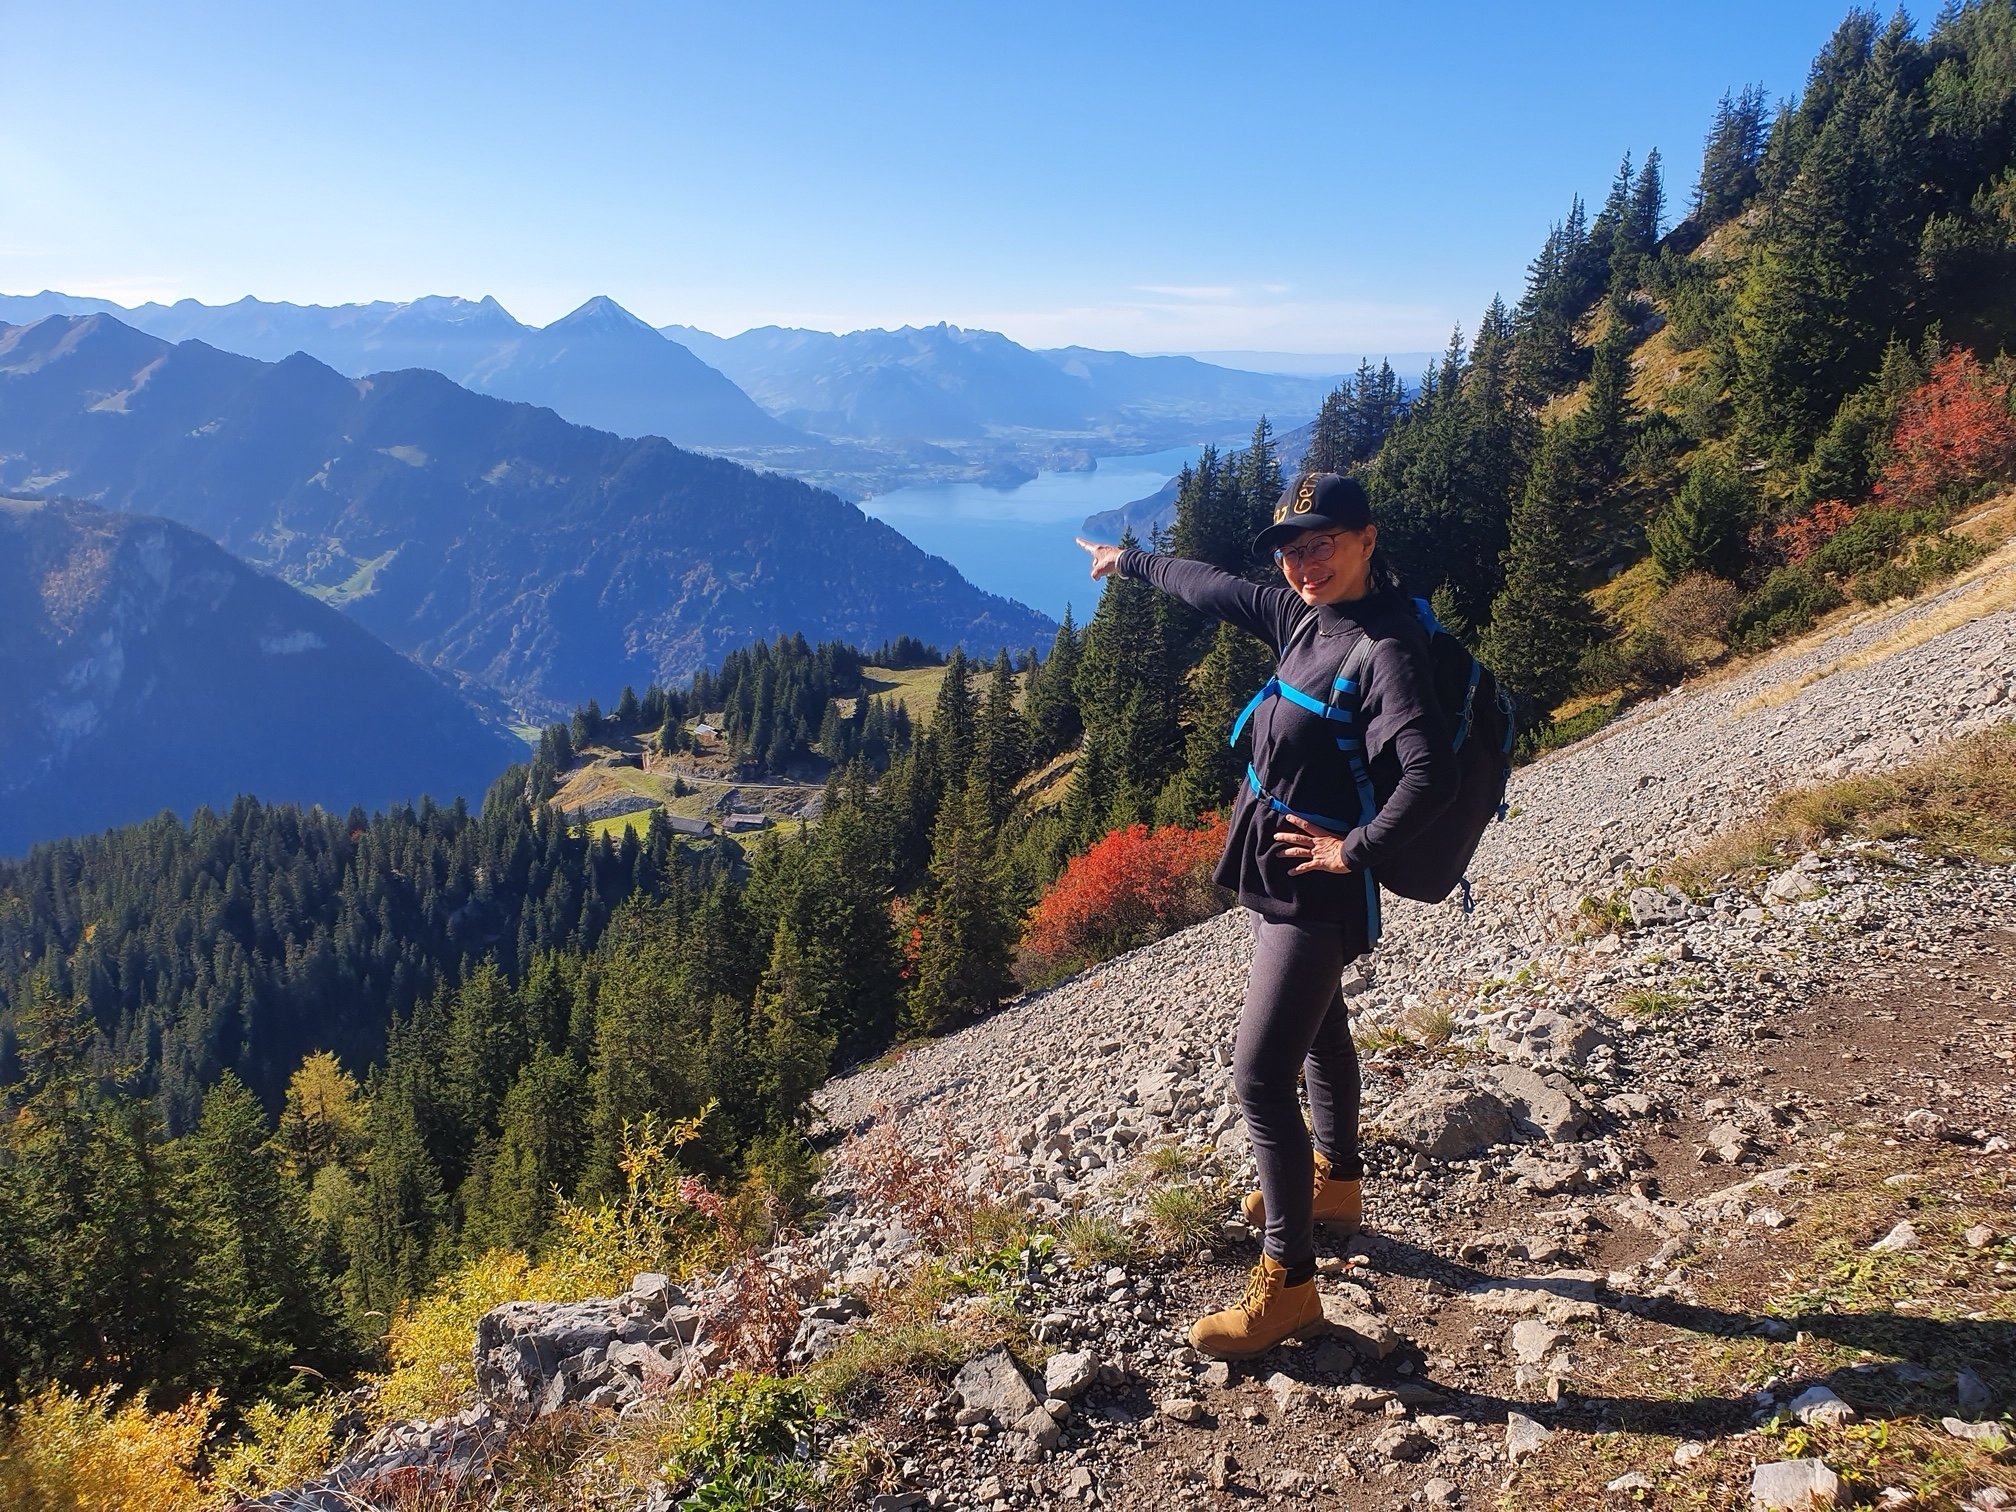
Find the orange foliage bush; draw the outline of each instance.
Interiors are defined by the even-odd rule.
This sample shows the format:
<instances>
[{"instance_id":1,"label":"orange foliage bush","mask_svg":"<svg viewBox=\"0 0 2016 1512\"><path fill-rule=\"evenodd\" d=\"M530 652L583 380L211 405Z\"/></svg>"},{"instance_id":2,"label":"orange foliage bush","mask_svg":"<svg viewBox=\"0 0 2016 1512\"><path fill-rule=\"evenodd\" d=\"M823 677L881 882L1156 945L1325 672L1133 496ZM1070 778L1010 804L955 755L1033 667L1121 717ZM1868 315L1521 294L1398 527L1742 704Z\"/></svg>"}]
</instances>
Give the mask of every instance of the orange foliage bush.
<instances>
[{"instance_id":1,"label":"orange foliage bush","mask_svg":"<svg viewBox=\"0 0 2016 1512\"><path fill-rule=\"evenodd\" d=\"M1022 941L1025 962L1040 976L1054 977L1161 938L1216 913L1222 905L1208 875L1225 842L1227 825L1223 815L1213 815L1201 829L1169 826L1153 831L1141 823L1110 833L1082 856L1075 858L1026 920Z\"/></svg>"},{"instance_id":2,"label":"orange foliage bush","mask_svg":"<svg viewBox=\"0 0 2016 1512\"><path fill-rule=\"evenodd\" d=\"M1839 498L1819 501L1804 514L1777 526L1771 535L1789 565L1797 565L1840 531L1854 518L1855 508Z\"/></svg>"},{"instance_id":3,"label":"orange foliage bush","mask_svg":"<svg viewBox=\"0 0 2016 1512\"><path fill-rule=\"evenodd\" d=\"M1907 397L1894 434L1890 458L1874 491L1885 504L1912 508L1955 503L1955 495L1980 483L2016 480L2016 417L2011 411L2008 375L1989 369L1965 348L1955 348L1935 362L1928 380Z\"/></svg>"}]
</instances>

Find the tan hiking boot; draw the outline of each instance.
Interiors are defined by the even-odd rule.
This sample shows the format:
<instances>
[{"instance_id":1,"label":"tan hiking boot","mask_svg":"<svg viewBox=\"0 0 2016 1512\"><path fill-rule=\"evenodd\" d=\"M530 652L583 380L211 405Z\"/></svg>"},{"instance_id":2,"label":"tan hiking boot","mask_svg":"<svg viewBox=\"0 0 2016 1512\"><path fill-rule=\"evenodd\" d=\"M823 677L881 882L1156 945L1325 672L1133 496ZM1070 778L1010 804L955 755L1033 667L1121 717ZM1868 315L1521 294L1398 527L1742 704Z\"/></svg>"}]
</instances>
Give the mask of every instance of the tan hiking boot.
<instances>
[{"instance_id":1,"label":"tan hiking boot","mask_svg":"<svg viewBox=\"0 0 2016 1512\"><path fill-rule=\"evenodd\" d=\"M1239 1359L1254 1356L1322 1322L1324 1316L1313 1278L1294 1286L1285 1285L1286 1269L1265 1255L1250 1274L1245 1294L1235 1307L1207 1315L1195 1323L1189 1333L1190 1345L1201 1353L1220 1359Z\"/></svg>"},{"instance_id":2,"label":"tan hiking boot","mask_svg":"<svg viewBox=\"0 0 2016 1512\"><path fill-rule=\"evenodd\" d=\"M1318 1151L1315 1162L1312 1216L1315 1222L1335 1225L1355 1234L1362 1228L1362 1182L1356 1178L1332 1178L1329 1159ZM1266 1215L1262 1194L1256 1190L1246 1194L1241 1205L1242 1216L1254 1229L1265 1229Z\"/></svg>"}]
</instances>

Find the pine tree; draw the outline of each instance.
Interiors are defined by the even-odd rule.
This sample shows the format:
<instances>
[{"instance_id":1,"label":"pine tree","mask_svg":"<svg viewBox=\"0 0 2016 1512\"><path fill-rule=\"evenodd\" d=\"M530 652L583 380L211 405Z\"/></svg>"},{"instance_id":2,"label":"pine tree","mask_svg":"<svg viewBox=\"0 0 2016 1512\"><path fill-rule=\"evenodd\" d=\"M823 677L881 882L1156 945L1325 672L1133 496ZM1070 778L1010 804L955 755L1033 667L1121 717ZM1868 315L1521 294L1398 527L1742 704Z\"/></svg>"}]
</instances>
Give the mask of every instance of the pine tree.
<instances>
[{"instance_id":1,"label":"pine tree","mask_svg":"<svg viewBox=\"0 0 2016 1512\"><path fill-rule=\"evenodd\" d=\"M1495 602L1480 654L1508 690L1545 712L1569 693L1577 666L1596 636L1596 617L1565 565L1575 559L1571 535L1576 483L1568 439L1558 427L1547 434L1512 519L1505 565L1505 585Z\"/></svg>"},{"instance_id":2,"label":"pine tree","mask_svg":"<svg viewBox=\"0 0 2016 1512\"><path fill-rule=\"evenodd\" d=\"M1736 94L1723 94L1706 142L1690 215L1703 231L1711 230L1738 215L1758 190L1758 168L1763 153L1766 129L1764 92L1760 86L1751 85Z\"/></svg>"},{"instance_id":3,"label":"pine tree","mask_svg":"<svg viewBox=\"0 0 2016 1512\"><path fill-rule=\"evenodd\" d=\"M1350 394L1347 386L1341 384L1324 398L1314 423L1303 465L1308 472L1340 472L1349 462L1349 437L1348 433ZM1369 378L1369 358L1361 358L1360 378Z\"/></svg>"},{"instance_id":4,"label":"pine tree","mask_svg":"<svg viewBox=\"0 0 2016 1512\"><path fill-rule=\"evenodd\" d=\"M187 1141L184 1198L190 1209L197 1257L191 1271L191 1314L205 1373L235 1398L285 1384L291 1363L331 1365L335 1326L325 1302L326 1282L310 1262L300 1192L283 1179L276 1151L269 1145L263 1109L241 1082L227 1072L205 1097L199 1124Z\"/></svg>"},{"instance_id":5,"label":"pine tree","mask_svg":"<svg viewBox=\"0 0 2016 1512\"><path fill-rule=\"evenodd\" d=\"M1075 685L1080 656L1080 638L1068 604L1049 653L1028 698L1028 713L1032 730L1032 758L1040 764L1067 749L1082 731Z\"/></svg>"},{"instance_id":6,"label":"pine tree","mask_svg":"<svg viewBox=\"0 0 2016 1512\"><path fill-rule=\"evenodd\" d=\"M1732 578L1741 565L1749 528L1755 516L1755 502L1740 473L1722 458L1706 457L1692 468L1677 495L1653 521L1647 533L1651 555L1662 581L1670 585L1689 572L1704 572Z\"/></svg>"},{"instance_id":7,"label":"pine tree","mask_svg":"<svg viewBox=\"0 0 2016 1512\"><path fill-rule=\"evenodd\" d=\"M344 1276L345 1298L353 1319L388 1318L400 1302L417 1295L434 1276L447 1241L448 1204L440 1170L430 1153L412 1102L403 1089L382 1076L373 1085L371 1099L372 1148L362 1190L344 1232L348 1264Z\"/></svg>"},{"instance_id":8,"label":"pine tree","mask_svg":"<svg viewBox=\"0 0 2016 1512\"><path fill-rule=\"evenodd\" d=\"M929 768L935 801L943 804L948 794L957 793L973 766L978 742L979 699L972 686L972 667L961 648L955 647L947 662L944 677L939 686L929 733Z\"/></svg>"},{"instance_id":9,"label":"pine tree","mask_svg":"<svg viewBox=\"0 0 2016 1512\"><path fill-rule=\"evenodd\" d=\"M1195 679L1190 727L1186 739L1182 769L1164 791L1155 816L1158 823L1194 823L1199 815L1224 807L1243 776L1243 760L1229 742L1232 725L1240 709L1269 675L1271 660L1268 648L1249 633L1220 622Z\"/></svg>"},{"instance_id":10,"label":"pine tree","mask_svg":"<svg viewBox=\"0 0 2016 1512\"><path fill-rule=\"evenodd\" d=\"M977 769L983 784L989 814L997 825L1006 818L1016 784L1027 770L1030 741L1028 722L1017 705L1018 681L1005 648L998 653L979 719Z\"/></svg>"},{"instance_id":11,"label":"pine tree","mask_svg":"<svg viewBox=\"0 0 2016 1512\"><path fill-rule=\"evenodd\" d=\"M934 840L928 917L923 927L917 973L907 1006L906 1020L915 1032L934 1033L994 1009L1015 989L1010 965L1019 914L979 784L970 782L959 800L946 806Z\"/></svg>"},{"instance_id":12,"label":"pine tree","mask_svg":"<svg viewBox=\"0 0 2016 1512\"><path fill-rule=\"evenodd\" d=\"M757 1103L766 1126L772 1130L802 1127L809 1116L811 1096L825 1079L836 1038L822 1026L822 999L832 988L802 949L789 921L780 920L763 982L756 995L751 1038L758 1072Z\"/></svg>"},{"instance_id":13,"label":"pine tree","mask_svg":"<svg viewBox=\"0 0 2016 1512\"><path fill-rule=\"evenodd\" d=\"M1166 621L1154 589L1142 580L1110 578L1087 632L1076 682L1086 732L1073 787L1098 779L1111 783L1109 800L1121 799L1145 819L1160 786L1175 770L1181 757L1180 686L1167 642ZM1089 823L1104 824L1110 816L1080 799L1076 807ZM1099 766L1086 759L1085 745L1096 746Z\"/></svg>"},{"instance_id":14,"label":"pine tree","mask_svg":"<svg viewBox=\"0 0 2016 1512\"><path fill-rule=\"evenodd\" d=\"M462 1238L465 1251L502 1247L536 1255L550 1228L557 1195L573 1190L586 1155L587 1095L582 1068L570 1057L542 1046L521 1070L502 1104L499 1117L500 1130L485 1171L479 1202L467 1213Z\"/></svg>"}]
</instances>

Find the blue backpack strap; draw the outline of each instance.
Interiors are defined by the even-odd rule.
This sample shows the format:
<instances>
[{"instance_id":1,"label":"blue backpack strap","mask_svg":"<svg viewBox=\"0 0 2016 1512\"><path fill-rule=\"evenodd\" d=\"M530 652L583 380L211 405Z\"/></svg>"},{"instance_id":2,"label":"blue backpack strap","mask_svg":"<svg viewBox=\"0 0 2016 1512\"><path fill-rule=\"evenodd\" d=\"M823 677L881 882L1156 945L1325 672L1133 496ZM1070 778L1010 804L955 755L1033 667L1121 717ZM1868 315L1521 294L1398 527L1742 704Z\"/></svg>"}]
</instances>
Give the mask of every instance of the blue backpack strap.
<instances>
[{"instance_id":1,"label":"blue backpack strap","mask_svg":"<svg viewBox=\"0 0 2016 1512\"><path fill-rule=\"evenodd\" d=\"M1253 715L1264 701L1280 690L1281 685L1277 676L1269 679L1246 704L1238 716L1228 738L1228 746L1236 745L1245 728Z\"/></svg>"},{"instance_id":2,"label":"blue backpack strap","mask_svg":"<svg viewBox=\"0 0 2016 1512\"><path fill-rule=\"evenodd\" d=\"M1284 696L1313 712L1325 713L1325 706L1300 690L1291 687L1280 679L1278 669L1247 703L1238 716L1228 738L1228 746L1235 746L1253 715L1266 700L1274 696ZM1314 613L1305 615L1296 625L1281 653L1282 659L1307 629L1315 628L1317 621Z\"/></svg>"},{"instance_id":3,"label":"blue backpack strap","mask_svg":"<svg viewBox=\"0 0 2016 1512\"><path fill-rule=\"evenodd\" d=\"M1361 705L1374 648L1373 637L1362 634L1344 658L1332 683L1331 698L1343 701L1344 717L1349 720L1354 738L1337 740L1338 747L1344 754L1359 798L1359 825L1369 824L1379 811L1376 794L1367 763L1366 733ZM1368 948L1377 943L1383 933L1380 891L1373 873L1368 869L1361 873L1365 893Z\"/></svg>"},{"instance_id":4,"label":"blue backpack strap","mask_svg":"<svg viewBox=\"0 0 2016 1512\"><path fill-rule=\"evenodd\" d=\"M1250 762L1247 767L1247 779L1257 799L1275 813L1291 815L1340 834L1348 833L1354 826L1349 822L1314 812L1292 808L1271 794L1262 783L1254 766Z\"/></svg>"}]
</instances>

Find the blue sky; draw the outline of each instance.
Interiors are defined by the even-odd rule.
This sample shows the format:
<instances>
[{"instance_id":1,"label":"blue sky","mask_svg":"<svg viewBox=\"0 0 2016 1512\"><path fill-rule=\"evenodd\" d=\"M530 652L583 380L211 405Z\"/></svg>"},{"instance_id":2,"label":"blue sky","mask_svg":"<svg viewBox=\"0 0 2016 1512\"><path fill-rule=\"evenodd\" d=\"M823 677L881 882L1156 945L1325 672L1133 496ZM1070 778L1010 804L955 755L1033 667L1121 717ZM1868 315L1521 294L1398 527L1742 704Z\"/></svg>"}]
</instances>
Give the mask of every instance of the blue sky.
<instances>
[{"instance_id":1,"label":"blue sky","mask_svg":"<svg viewBox=\"0 0 2016 1512\"><path fill-rule=\"evenodd\" d=\"M1600 200L1623 151L1662 150L1670 207L1683 210L1716 99L1746 82L1791 95L1847 7L1843 0L1681 0L1611 3L1056 4L493 3L183 4L0 0L0 293L57 288L111 298L347 300L489 293L535 324L603 292L650 320L732 332L769 322L839 330L949 320L1046 346L1073 342L1132 350L1416 351L1440 346L1454 321L1469 327L1495 290L1515 299L1525 265L1574 192Z\"/></svg>"}]
</instances>

